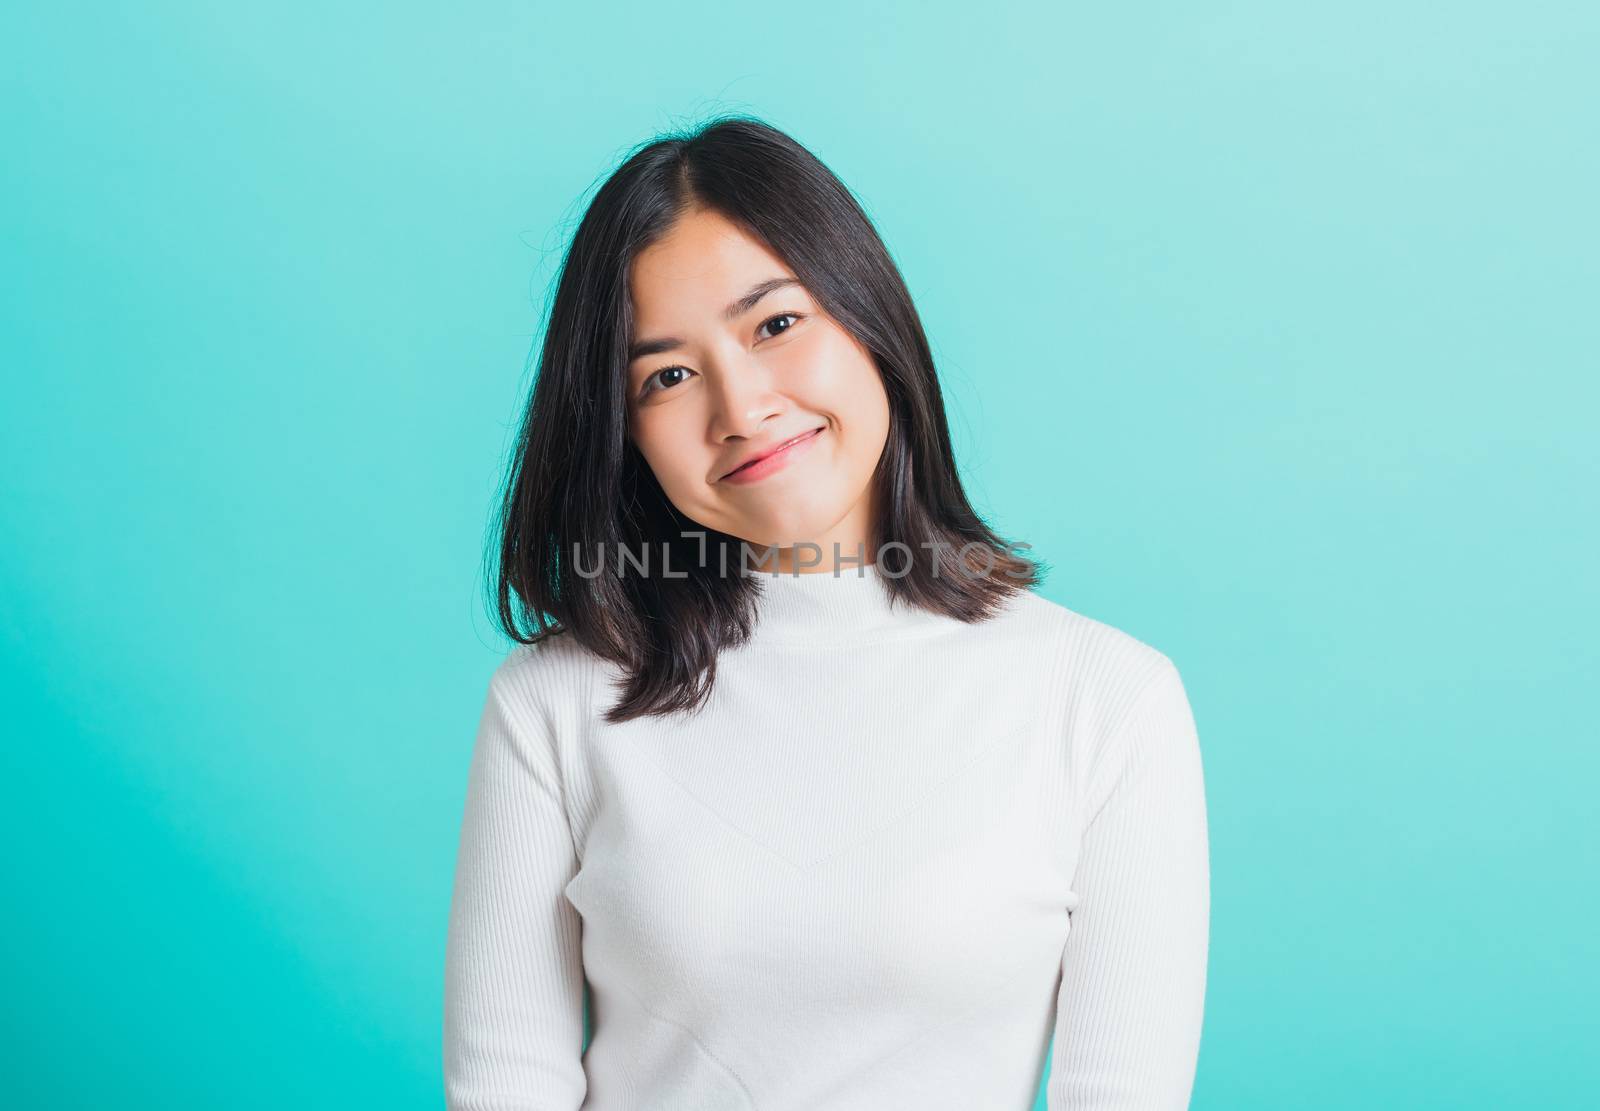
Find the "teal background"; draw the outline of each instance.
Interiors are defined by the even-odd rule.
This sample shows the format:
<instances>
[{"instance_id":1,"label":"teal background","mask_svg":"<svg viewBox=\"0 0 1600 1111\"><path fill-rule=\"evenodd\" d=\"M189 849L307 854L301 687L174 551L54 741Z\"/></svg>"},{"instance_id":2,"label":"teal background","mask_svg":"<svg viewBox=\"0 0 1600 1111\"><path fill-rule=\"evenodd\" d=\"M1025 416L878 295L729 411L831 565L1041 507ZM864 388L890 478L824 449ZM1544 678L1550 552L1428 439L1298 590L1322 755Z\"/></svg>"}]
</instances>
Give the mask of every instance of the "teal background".
<instances>
[{"instance_id":1,"label":"teal background","mask_svg":"<svg viewBox=\"0 0 1600 1111\"><path fill-rule=\"evenodd\" d=\"M1597 1085L1596 586L1597 16L1581 3L853 4L709 5L30 5L7 15L0 80L4 402L0 409L0 603L5 1105L16 1108L440 1108L441 957L467 764L486 678L503 653L479 589L488 517L559 255L592 189L634 143L718 111L752 111L793 132L856 189L904 269L938 355L969 491L996 526L1054 563L1047 596L1157 645L1183 670L1204 742L1213 849L1213 942L1197 1109L1591 1107Z\"/></svg>"}]
</instances>

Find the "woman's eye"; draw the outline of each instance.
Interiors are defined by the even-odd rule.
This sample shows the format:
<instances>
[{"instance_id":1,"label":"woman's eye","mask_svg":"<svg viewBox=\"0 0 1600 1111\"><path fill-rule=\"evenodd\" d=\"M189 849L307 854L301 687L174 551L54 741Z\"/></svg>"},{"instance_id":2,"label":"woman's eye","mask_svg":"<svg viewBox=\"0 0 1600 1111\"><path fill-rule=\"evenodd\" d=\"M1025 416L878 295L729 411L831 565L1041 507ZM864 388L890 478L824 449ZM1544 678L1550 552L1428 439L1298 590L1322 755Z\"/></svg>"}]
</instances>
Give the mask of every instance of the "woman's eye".
<instances>
[{"instance_id":1,"label":"woman's eye","mask_svg":"<svg viewBox=\"0 0 1600 1111\"><path fill-rule=\"evenodd\" d=\"M765 329L779 321L786 320L797 322L800 318L798 314L792 313L783 313L769 319L762 324L761 328ZM793 327L793 322L778 329L774 334L779 334Z\"/></svg>"},{"instance_id":2,"label":"woman's eye","mask_svg":"<svg viewBox=\"0 0 1600 1111\"><path fill-rule=\"evenodd\" d=\"M685 379L677 375L687 376L691 371L684 367L678 366L669 366L658 371L646 378L641 393L641 397L657 391L651 384L659 380L665 383L657 389L666 389L678 384Z\"/></svg>"},{"instance_id":3,"label":"woman's eye","mask_svg":"<svg viewBox=\"0 0 1600 1111\"><path fill-rule=\"evenodd\" d=\"M641 399L654 393L667 390L679 384L694 372L683 366L670 366L656 371L645 379L639 394ZM771 332L772 338L789 330L802 318L800 314L790 312L777 315L765 321L758 330L764 332L780 322L785 322L782 326Z\"/></svg>"}]
</instances>

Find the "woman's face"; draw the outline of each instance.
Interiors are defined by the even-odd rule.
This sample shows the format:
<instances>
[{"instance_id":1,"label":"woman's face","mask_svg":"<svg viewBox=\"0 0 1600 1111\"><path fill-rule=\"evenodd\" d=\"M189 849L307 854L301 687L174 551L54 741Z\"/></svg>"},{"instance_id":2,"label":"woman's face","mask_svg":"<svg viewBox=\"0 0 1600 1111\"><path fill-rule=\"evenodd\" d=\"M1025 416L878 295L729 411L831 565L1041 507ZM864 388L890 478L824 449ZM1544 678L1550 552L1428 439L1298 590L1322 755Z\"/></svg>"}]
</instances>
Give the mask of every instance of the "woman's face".
<instances>
[{"instance_id":1,"label":"woman's face","mask_svg":"<svg viewBox=\"0 0 1600 1111\"><path fill-rule=\"evenodd\" d=\"M831 570L835 542L843 558L873 557L870 525L874 518L872 477L885 445L889 423L889 402L873 357L817 303L778 257L722 215L694 207L634 260L629 277L634 319L634 341L627 376L629 434L674 506L692 521L748 541L759 549L807 541L820 546L824 569ZM792 569L792 553L779 552L777 566ZM768 455L756 466L736 471L747 459Z\"/></svg>"}]
</instances>

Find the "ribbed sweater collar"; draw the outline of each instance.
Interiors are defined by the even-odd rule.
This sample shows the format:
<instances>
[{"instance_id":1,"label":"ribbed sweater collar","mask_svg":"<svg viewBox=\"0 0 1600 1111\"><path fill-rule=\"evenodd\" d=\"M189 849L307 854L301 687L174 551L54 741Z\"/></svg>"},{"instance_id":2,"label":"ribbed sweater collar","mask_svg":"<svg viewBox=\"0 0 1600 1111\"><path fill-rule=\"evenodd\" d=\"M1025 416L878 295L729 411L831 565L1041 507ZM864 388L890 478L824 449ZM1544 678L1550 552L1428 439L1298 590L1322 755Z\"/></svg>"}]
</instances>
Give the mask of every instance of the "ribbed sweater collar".
<instances>
[{"instance_id":1,"label":"ribbed sweater collar","mask_svg":"<svg viewBox=\"0 0 1600 1111\"><path fill-rule=\"evenodd\" d=\"M752 573L761 586L756 635L761 641L789 643L843 643L918 633L953 620L892 598L889 577L882 574L876 564L848 565L800 574L764 571Z\"/></svg>"}]
</instances>

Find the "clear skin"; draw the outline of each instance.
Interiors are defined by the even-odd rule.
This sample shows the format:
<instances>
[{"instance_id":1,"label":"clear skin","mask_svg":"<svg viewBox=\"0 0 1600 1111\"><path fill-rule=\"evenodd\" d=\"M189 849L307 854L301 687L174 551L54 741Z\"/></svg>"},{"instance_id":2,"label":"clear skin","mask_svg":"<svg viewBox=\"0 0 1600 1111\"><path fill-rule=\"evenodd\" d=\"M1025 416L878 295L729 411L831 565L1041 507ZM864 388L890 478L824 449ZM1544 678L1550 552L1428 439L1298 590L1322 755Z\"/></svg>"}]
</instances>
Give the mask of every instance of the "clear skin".
<instances>
[{"instance_id":1,"label":"clear skin","mask_svg":"<svg viewBox=\"0 0 1600 1111\"><path fill-rule=\"evenodd\" d=\"M789 573L833 573L835 543L843 575L860 555L874 562L871 524L876 511L872 477L886 443L890 414L887 394L871 354L819 306L779 257L724 216L696 207L685 213L664 236L637 256L629 272L636 347L654 341L678 341L633 359L628 366L628 433L673 505L690 520L748 541L762 568ZM754 452L765 451L817 427L821 433L769 464L755 481L732 483L723 477ZM790 279L727 317L724 310L772 279Z\"/></svg>"}]
</instances>

